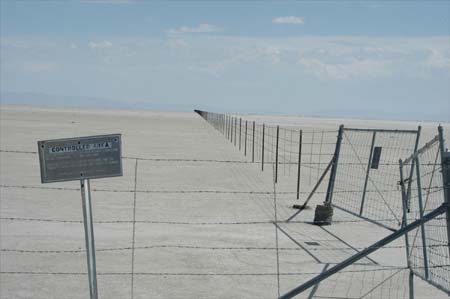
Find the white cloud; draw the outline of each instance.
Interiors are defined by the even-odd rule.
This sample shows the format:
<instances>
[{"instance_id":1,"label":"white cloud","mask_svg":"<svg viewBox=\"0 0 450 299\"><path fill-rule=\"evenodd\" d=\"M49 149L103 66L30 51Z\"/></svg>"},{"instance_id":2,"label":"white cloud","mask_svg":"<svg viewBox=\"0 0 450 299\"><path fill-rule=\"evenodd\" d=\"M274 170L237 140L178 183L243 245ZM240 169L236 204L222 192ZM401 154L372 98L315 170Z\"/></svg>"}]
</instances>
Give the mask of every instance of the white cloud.
<instances>
[{"instance_id":1,"label":"white cloud","mask_svg":"<svg viewBox=\"0 0 450 299\"><path fill-rule=\"evenodd\" d=\"M204 33L219 32L223 31L223 28L213 25L205 23L204 23L202 24L201 24L196 27L191 27L183 26L176 29L171 29L167 30L167 33L172 34L196 33Z\"/></svg>"},{"instance_id":2,"label":"white cloud","mask_svg":"<svg viewBox=\"0 0 450 299\"><path fill-rule=\"evenodd\" d=\"M95 49L99 48L100 49L105 48L109 48L113 46L113 45L110 41L104 40L105 41L97 42L92 42L92 41L88 44L91 49Z\"/></svg>"},{"instance_id":3,"label":"white cloud","mask_svg":"<svg viewBox=\"0 0 450 299\"><path fill-rule=\"evenodd\" d=\"M224 48L219 54L221 58L216 60L214 58L206 63L196 63L187 68L192 71L206 73L218 77L228 70L238 67L245 67L251 65L256 66L266 64L273 66L281 62L281 56L283 49L276 46L252 45L251 46L237 47L228 49Z\"/></svg>"},{"instance_id":4,"label":"white cloud","mask_svg":"<svg viewBox=\"0 0 450 299\"><path fill-rule=\"evenodd\" d=\"M318 78L322 80L358 80L362 78L388 78L392 77L415 78L426 75L435 70L447 70L450 62L447 48L448 42L448 37L424 38L376 38L343 36L321 37L275 38L259 38L224 36L205 36L199 37L183 36L183 41L176 50L178 43L171 45L175 50L172 54L180 57L180 61L186 61L191 71L207 73L215 76L236 74L234 72L245 72L252 69L271 70L275 71L284 69L288 72ZM181 49L187 42L188 48ZM435 53L429 49L436 49Z\"/></svg>"},{"instance_id":5,"label":"white cloud","mask_svg":"<svg viewBox=\"0 0 450 299\"><path fill-rule=\"evenodd\" d=\"M292 16L286 16L282 17L277 17L273 19L272 18L272 23L277 24L293 24L297 25L304 24L304 18L300 17Z\"/></svg>"},{"instance_id":6,"label":"white cloud","mask_svg":"<svg viewBox=\"0 0 450 299\"><path fill-rule=\"evenodd\" d=\"M299 61L306 71L313 74L320 79L330 79L341 80L357 78L363 76L385 76L390 74L389 68L390 64L388 61L379 61L371 59L356 59L348 63L329 63L316 59L301 58Z\"/></svg>"},{"instance_id":7,"label":"white cloud","mask_svg":"<svg viewBox=\"0 0 450 299\"><path fill-rule=\"evenodd\" d=\"M437 69L449 69L450 71L450 56L445 56L441 51L434 49L430 49L430 54L426 60L425 59L424 64L425 66Z\"/></svg>"}]
</instances>

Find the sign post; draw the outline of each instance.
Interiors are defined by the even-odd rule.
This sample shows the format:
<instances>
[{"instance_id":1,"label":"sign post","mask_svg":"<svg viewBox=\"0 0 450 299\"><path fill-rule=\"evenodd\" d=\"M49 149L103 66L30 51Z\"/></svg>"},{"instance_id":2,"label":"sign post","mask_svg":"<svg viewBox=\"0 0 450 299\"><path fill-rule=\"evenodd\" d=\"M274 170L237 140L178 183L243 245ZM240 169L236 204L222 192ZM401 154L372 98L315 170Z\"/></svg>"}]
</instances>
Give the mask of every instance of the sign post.
<instances>
[{"instance_id":1,"label":"sign post","mask_svg":"<svg viewBox=\"0 0 450 299\"><path fill-rule=\"evenodd\" d=\"M80 180L82 200L83 214L85 237L86 248L87 256L87 264L89 281L90 293L90 299L97 299L98 297L97 285L96 268L95 247L93 226L92 207L91 203L90 184L89 179Z\"/></svg>"},{"instance_id":2,"label":"sign post","mask_svg":"<svg viewBox=\"0 0 450 299\"><path fill-rule=\"evenodd\" d=\"M121 134L113 134L111 135L105 135L62 139L38 141L39 156L41 177L41 182L45 183L80 180L85 237L90 296L91 299L98 299L96 268L95 248L93 224L93 219L90 186L90 179L120 176L123 176L121 154Z\"/></svg>"}]
</instances>

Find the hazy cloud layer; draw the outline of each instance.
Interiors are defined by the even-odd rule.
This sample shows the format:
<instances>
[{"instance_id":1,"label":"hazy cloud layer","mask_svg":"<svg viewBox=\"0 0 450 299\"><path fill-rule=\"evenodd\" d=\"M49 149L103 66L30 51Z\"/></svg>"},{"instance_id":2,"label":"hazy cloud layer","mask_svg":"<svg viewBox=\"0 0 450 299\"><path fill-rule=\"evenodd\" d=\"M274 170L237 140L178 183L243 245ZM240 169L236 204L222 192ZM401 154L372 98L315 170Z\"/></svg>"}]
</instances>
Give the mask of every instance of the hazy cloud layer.
<instances>
[{"instance_id":1,"label":"hazy cloud layer","mask_svg":"<svg viewBox=\"0 0 450 299\"><path fill-rule=\"evenodd\" d=\"M293 24L297 25L304 24L304 20L302 17L290 16L286 16L284 17L277 17L272 20L272 23L277 24Z\"/></svg>"},{"instance_id":2,"label":"hazy cloud layer","mask_svg":"<svg viewBox=\"0 0 450 299\"><path fill-rule=\"evenodd\" d=\"M88 56L91 66L101 66L110 64L127 69L136 65L144 68L162 64L176 67L182 70L202 70L216 76L247 68L250 73L255 66L267 66L289 70L301 71L306 75L328 80L348 80L353 78L403 75L421 77L430 75L434 71L448 73L450 69L450 50L448 46L450 37L414 38L401 38L331 37L272 38L258 38L223 36L180 36L176 35L161 39L149 39L143 38L110 40L102 39L87 42L87 48L93 50L108 48L108 52L98 52L97 58ZM84 64L87 53L83 47L78 46L82 42L52 43L43 41L37 42L6 38L1 40L1 45L8 64L26 60L35 65L49 65L53 63L61 65ZM214 26L205 24L197 27L182 27L174 31L180 33L199 33L221 30ZM72 50L70 61L64 58ZM26 55L32 49L33 56ZM29 59L35 56L35 62Z\"/></svg>"},{"instance_id":3,"label":"hazy cloud layer","mask_svg":"<svg viewBox=\"0 0 450 299\"><path fill-rule=\"evenodd\" d=\"M54 41L1 38L2 75L0 79L5 91L16 91L25 86L36 92L80 96L84 94L96 97L117 99L120 103L130 101L168 103L216 103L216 109L232 107L239 104L241 111L260 111L258 103L264 103L265 111L290 113L292 109L308 113L315 113L326 107L328 111L341 111L358 105L361 100L367 101L363 108L373 112L381 106L396 112L414 103L415 115L421 115L430 110L428 118L448 119L450 67L449 36L414 38L377 38L342 36L285 38L258 38L234 36L191 34L181 34L206 32L216 27L199 26L190 28L178 29L180 33L159 38L144 38L76 40ZM431 95L435 103L433 107L426 104ZM346 106L342 107L340 99L345 99Z\"/></svg>"},{"instance_id":4,"label":"hazy cloud layer","mask_svg":"<svg viewBox=\"0 0 450 299\"><path fill-rule=\"evenodd\" d=\"M131 4L137 2L133 0L80 0L80 3L87 4L125 4Z\"/></svg>"},{"instance_id":5,"label":"hazy cloud layer","mask_svg":"<svg viewBox=\"0 0 450 299\"><path fill-rule=\"evenodd\" d=\"M88 44L91 49L95 49L99 48L100 49L105 48L109 48L113 46L113 44L109 41L106 40L98 42L94 42L92 41L88 43L90 44Z\"/></svg>"},{"instance_id":6,"label":"hazy cloud layer","mask_svg":"<svg viewBox=\"0 0 450 299\"><path fill-rule=\"evenodd\" d=\"M202 23L195 27L193 27L183 26L176 29L171 29L167 30L167 33L172 34L196 33L206 33L219 32L223 31L223 28L213 25L205 23Z\"/></svg>"}]
</instances>

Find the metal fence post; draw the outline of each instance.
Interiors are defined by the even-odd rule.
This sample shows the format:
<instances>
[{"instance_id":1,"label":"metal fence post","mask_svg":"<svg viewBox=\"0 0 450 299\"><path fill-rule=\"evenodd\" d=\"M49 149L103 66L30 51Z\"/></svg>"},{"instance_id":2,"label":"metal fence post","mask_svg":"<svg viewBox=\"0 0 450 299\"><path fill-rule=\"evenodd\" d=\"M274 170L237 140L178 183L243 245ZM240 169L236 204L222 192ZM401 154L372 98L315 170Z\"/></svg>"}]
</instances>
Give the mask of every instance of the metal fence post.
<instances>
[{"instance_id":1,"label":"metal fence post","mask_svg":"<svg viewBox=\"0 0 450 299\"><path fill-rule=\"evenodd\" d=\"M231 140L232 136L232 118L230 115L228 120L229 132L229 140Z\"/></svg>"},{"instance_id":2,"label":"metal fence post","mask_svg":"<svg viewBox=\"0 0 450 299\"><path fill-rule=\"evenodd\" d=\"M233 117L229 120L231 120L231 130L230 134L231 132L231 137L230 142L233 143L233 139L234 123L234 119Z\"/></svg>"},{"instance_id":3,"label":"metal fence post","mask_svg":"<svg viewBox=\"0 0 450 299\"><path fill-rule=\"evenodd\" d=\"M247 123L247 119L245 122L245 141L244 152L244 156L246 156L247 150L247 126L248 128Z\"/></svg>"},{"instance_id":4,"label":"metal fence post","mask_svg":"<svg viewBox=\"0 0 450 299\"><path fill-rule=\"evenodd\" d=\"M300 130L299 133L299 144L298 157L298 161L297 178L297 199L299 199L300 184L301 172L301 165L302 147L302 130Z\"/></svg>"},{"instance_id":5,"label":"metal fence post","mask_svg":"<svg viewBox=\"0 0 450 299\"><path fill-rule=\"evenodd\" d=\"M229 116L225 115L225 135L227 140L229 137L228 121L228 117Z\"/></svg>"},{"instance_id":6,"label":"metal fence post","mask_svg":"<svg viewBox=\"0 0 450 299\"><path fill-rule=\"evenodd\" d=\"M254 156L255 150L254 152L255 148L254 149L255 141L255 121L253 121L253 131L252 146L252 162L254 162Z\"/></svg>"},{"instance_id":7,"label":"metal fence post","mask_svg":"<svg viewBox=\"0 0 450 299\"><path fill-rule=\"evenodd\" d=\"M406 192L404 176L403 167L403 162L400 158L399 163L400 179L400 183L402 198L403 219L402 223L402 227L408 225L407 220L407 196ZM405 234L405 245L407 261L408 268L411 270L410 256L409 251L410 251L409 240L408 234Z\"/></svg>"},{"instance_id":8,"label":"metal fence post","mask_svg":"<svg viewBox=\"0 0 450 299\"><path fill-rule=\"evenodd\" d=\"M241 139L242 123L242 118L240 118L239 123L239 152L241 149Z\"/></svg>"},{"instance_id":9,"label":"metal fence post","mask_svg":"<svg viewBox=\"0 0 450 299\"><path fill-rule=\"evenodd\" d=\"M230 116L228 119L228 125L230 128L230 142L232 142L233 138L233 118Z\"/></svg>"},{"instance_id":10,"label":"metal fence post","mask_svg":"<svg viewBox=\"0 0 450 299\"><path fill-rule=\"evenodd\" d=\"M232 136L231 134L232 130L232 126L231 117L230 115L228 118L228 130L229 132L228 131L229 138L227 139L231 140Z\"/></svg>"},{"instance_id":11,"label":"metal fence post","mask_svg":"<svg viewBox=\"0 0 450 299\"><path fill-rule=\"evenodd\" d=\"M420 163L418 158L416 155L415 160L415 162L417 179L418 197L419 208L420 218L423 218L424 214L424 210L422 194L422 187L421 180L420 167ZM421 230L422 245L424 261L424 266L425 278L428 280L429 276L427 249L425 232L425 228L423 223L420 228Z\"/></svg>"},{"instance_id":12,"label":"metal fence post","mask_svg":"<svg viewBox=\"0 0 450 299\"><path fill-rule=\"evenodd\" d=\"M339 156L342 140L344 129L344 125L340 125L338 133L335 151L333 157L333 162L330 177L326 195L325 204L330 205L331 205L336 175Z\"/></svg>"},{"instance_id":13,"label":"metal fence post","mask_svg":"<svg viewBox=\"0 0 450 299\"><path fill-rule=\"evenodd\" d=\"M443 130L442 126L439 126L438 129L441 160L443 182L444 200L447 205L446 215L447 227L447 243L449 247L449 255L450 253L450 152L445 151L445 143L443 135Z\"/></svg>"},{"instance_id":14,"label":"metal fence post","mask_svg":"<svg viewBox=\"0 0 450 299\"><path fill-rule=\"evenodd\" d=\"M410 270L409 273L409 299L414 299L414 274L412 270Z\"/></svg>"},{"instance_id":15,"label":"metal fence post","mask_svg":"<svg viewBox=\"0 0 450 299\"><path fill-rule=\"evenodd\" d=\"M230 116L228 116L228 136L229 136L228 140L231 140L232 134L231 136L232 128L232 117Z\"/></svg>"},{"instance_id":16,"label":"metal fence post","mask_svg":"<svg viewBox=\"0 0 450 299\"><path fill-rule=\"evenodd\" d=\"M91 200L90 185L89 179L84 179L80 181L82 200L83 215L84 221L85 239L86 247L87 263L90 293L90 299L98 299L97 284L96 266L95 247L94 235L93 226L93 220Z\"/></svg>"},{"instance_id":17,"label":"metal fence post","mask_svg":"<svg viewBox=\"0 0 450 299\"><path fill-rule=\"evenodd\" d=\"M363 211L366 193L367 186L369 177L372 160L374 150L374 146L376 137L376 131L373 132L373 133L370 151L369 156L366 173L365 182L364 184L362 198L360 208L360 213L358 214L362 215Z\"/></svg>"},{"instance_id":18,"label":"metal fence post","mask_svg":"<svg viewBox=\"0 0 450 299\"><path fill-rule=\"evenodd\" d=\"M228 140L228 117L229 116L225 115L225 135Z\"/></svg>"},{"instance_id":19,"label":"metal fence post","mask_svg":"<svg viewBox=\"0 0 450 299\"><path fill-rule=\"evenodd\" d=\"M410 209L408 200L410 197L411 190L412 178L414 170L414 165L415 161L416 160L412 159L411 164L412 162L409 177L408 186L406 191L407 193L406 199L407 199L406 206L408 213ZM416 154L418 149L419 142L421 131L421 126L418 126L417 134L416 139L414 150L414 154Z\"/></svg>"},{"instance_id":20,"label":"metal fence post","mask_svg":"<svg viewBox=\"0 0 450 299\"><path fill-rule=\"evenodd\" d=\"M262 131L262 159L261 163L262 162L261 166L262 168L262 172L264 169L264 151L265 135L265 125L263 122Z\"/></svg>"},{"instance_id":21,"label":"metal fence post","mask_svg":"<svg viewBox=\"0 0 450 299\"><path fill-rule=\"evenodd\" d=\"M229 131L230 133L230 127L229 116L226 116L227 122L227 129L226 127L227 134L227 138L229 141L230 136Z\"/></svg>"},{"instance_id":22,"label":"metal fence post","mask_svg":"<svg viewBox=\"0 0 450 299\"><path fill-rule=\"evenodd\" d=\"M228 118L229 135L229 140L231 140L232 136L232 119L230 115Z\"/></svg>"},{"instance_id":23,"label":"metal fence post","mask_svg":"<svg viewBox=\"0 0 450 299\"><path fill-rule=\"evenodd\" d=\"M235 116L234 121L234 146L236 146L237 132L237 119Z\"/></svg>"},{"instance_id":24,"label":"metal fence post","mask_svg":"<svg viewBox=\"0 0 450 299\"><path fill-rule=\"evenodd\" d=\"M275 165L275 183L277 183L278 179L278 160L279 144L279 126L277 125L276 142L276 155L275 160L276 158Z\"/></svg>"}]
</instances>

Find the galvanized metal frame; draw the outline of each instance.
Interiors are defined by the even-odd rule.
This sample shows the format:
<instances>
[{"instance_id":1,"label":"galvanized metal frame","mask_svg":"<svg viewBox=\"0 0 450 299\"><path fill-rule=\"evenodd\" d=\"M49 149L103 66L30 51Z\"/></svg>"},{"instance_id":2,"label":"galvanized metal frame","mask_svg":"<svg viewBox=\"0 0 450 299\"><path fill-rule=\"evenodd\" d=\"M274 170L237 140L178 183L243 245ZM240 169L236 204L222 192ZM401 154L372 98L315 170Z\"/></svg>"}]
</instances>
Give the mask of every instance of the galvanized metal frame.
<instances>
[{"instance_id":1,"label":"galvanized metal frame","mask_svg":"<svg viewBox=\"0 0 450 299\"><path fill-rule=\"evenodd\" d=\"M347 131L351 131L370 132L379 132L398 133L417 133L417 130L406 130L388 129L381 129L363 128L347 128L346 126L345 130Z\"/></svg>"},{"instance_id":2,"label":"galvanized metal frame","mask_svg":"<svg viewBox=\"0 0 450 299\"><path fill-rule=\"evenodd\" d=\"M416 171L417 180L416 178L418 197L419 211L421 218L424 212L422 193L422 188L420 168L420 155L425 152L438 142L441 159L443 186L444 196L442 205L445 207L447 234L447 243L449 246L449 256L450 254L450 224L449 220L450 208L449 192L450 180L450 160L448 156L448 152L444 151L445 145L443 134L443 128L439 125L437 135L404 161L400 160L400 183L402 188L403 208L403 217L404 225L407 225L408 201L411 195L411 185L413 172ZM410 253L412 250L409 240L408 234L405 235L405 241L407 256L407 263L410 270L410 296L413 296L412 283L412 276L416 275L430 284L450 295L450 289L446 288L432 280L429 271L429 260L427 248L426 233L424 224L420 224L422 242L424 269L424 275L414 270L410 258ZM409 180L404 180L403 173L403 166L408 163L411 163L411 174ZM408 190L404 186L406 181L408 181Z\"/></svg>"},{"instance_id":3,"label":"galvanized metal frame","mask_svg":"<svg viewBox=\"0 0 450 299\"><path fill-rule=\"evenodd\" d=\"M420 125L417 130L402 130L380 129L345 128L342 124L339 128L338 139L336 146L335 153L333 158L336 162L331 171L329 184L328 186L325 203L330 203L335 207L341 210L382 227L392 231L396 230L382 223L371 219L362 215L365 201L365 195L367 187L367 181L370 175L370 169L373 152L375 141L375 135L372 135L372 141L371 145L370 158L368 162L368 169L366 172L365 183L364 185L362 201L360 207L360 212L358 213L353 212L343 207L332 203L333 194L337 168L342 140L342 136L344 131L366 132L381 133L407 133L416 134L416 137L413 154L418 151L418 145L420 137L421 127ZM408 193L409 194L411 187L411 180L409 180ZM412 171L411 169L410 178L412 177Z\"/></svg>"},{"instance_id":4,"label":"galvanized metal frame","mask_svg":"<svg viewBox=\"0 0 450 299\"><path fill-rule=\"evenodd\" d=\"M424 208L422 194L422 187L420 169L420 163L417 155L416 155L414 161L415 159L415 164L417 179L416 179L418 194L419 214L421 218L423 217L424 213ZM424 267L425 277L428 281L429 276L428 261L427 249L426 234L424 225L423 224L420 226L421 232L422 246L424 261Z\"/></svg>"},{"instance_id":5,"label":"galvanized metal frame","mask_svg":"<svg viewBox=\"0 0 450 299\"><path fill-rule=\"evenodd\" d=\"M82 201L84 230L85 230L85 239L87 262L88 274L90 294L90 299L98 299L96 264L95 249L92 208L91 200L90 183L89 179L84 179L80 181Z\"/></svg>"},{"instance_id":6,"label":"galvanized metal frame","mask_svg":"<svg viewBox=\"0 0 450 299\"><path fill-rule=\"evenodd\" d=\"M373 133L370 151L367 167L365 180L362 197L361 201L360 210L359 214L362 215L363 211L365 198L366 194L367 186L370 172L372 160L374 149L375 142L376 136L376 131L373 132Z\"/></svg>"},{"instance_id":7,"label":"galvanized metal frame","mask_svg":"<svg viewBox=\"0 0 450 299\"><path fill-rule=\"evenodd\" d=\"M297 199L299 199L300 188L301 172L301 167L302 149L302 137L303 133L301 129L299 132L299 143L298 156L298 160L297 179L297 195L296 193Z\"/></svg>"},{"instance_id":8,"label":"galvanized metal frame","mask_svg":"<svg viewBox=\"0 0 450 299\"><path fill-rule=\"evenodd\" d=\"M408 199L410 196L412 180L413 175L414 171L414 166L415 160L413 160L411 166L408 184L407 195L406 199L407 199L406 203L407 207L407 210L409 210L409 203ZM421 134L421 126L418 126L417 135L415 144L414 151L413 155L417 155L419 148L418 150L419 141Z\"/></svg>"},{"instance_id":9,"label":"galvanized metal frame","mask_svg":"<svg viewBox=\"0 0 450 299\"><path fill-rule=\"evenodd\" d=\"M443 134L443 130L442 126L438 126L438 131L440 150L442 170L442 174L444 191L444 200L447 205L446 217L447 227L447 243L449 246L449 255L450 253L450 152L445 150L445 142Z\"/></svg>"},{"instance_id":10,"label":"galvanized metal frame","mask_svg":"<svg viewBox=\"0 0 450 299\"><path fill-rule=\"evenodd\" d=\"M436 136L419 149L413 154L409 157L404 160L403 159L403 164L406 164L415 159L415 156L419 155L423 153L427 150L436 142L440 142L439 139L440 141L439 135L436 135Z\"/></svg>"},{"instance_id":11,"label":"galvanized metal frame","mask_svg":"<svg viewBox=\"0 0 450 299\"><path fill-rule=\"evenodd\" d=\"M404 163L400 158L399 163L400 183L402 198L403 217L402 222L402 227L406 226L408 221L407 220L407 197L405 185L404 174L404 170L403 172L404 167ZM407 261L408 269L409 267L412 273L411 265L409 257L409 238L407 233L405 236L405 246Z\"/></svg>"},{"instance_id":12,"label":"galvanized metal frame","mask_svg":"<svg viewBox=\"0 0 450 299\"><path fill-rule=\"evenodd\" d=\"M335 151L332 160L332 166L329 183L327 189L325 204L330 205L332 204L332 200L336 175L339 157L342 140L344 129L344 125L340 125L338 133Z\"/></svg>"}]
</instances>

